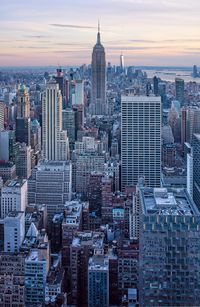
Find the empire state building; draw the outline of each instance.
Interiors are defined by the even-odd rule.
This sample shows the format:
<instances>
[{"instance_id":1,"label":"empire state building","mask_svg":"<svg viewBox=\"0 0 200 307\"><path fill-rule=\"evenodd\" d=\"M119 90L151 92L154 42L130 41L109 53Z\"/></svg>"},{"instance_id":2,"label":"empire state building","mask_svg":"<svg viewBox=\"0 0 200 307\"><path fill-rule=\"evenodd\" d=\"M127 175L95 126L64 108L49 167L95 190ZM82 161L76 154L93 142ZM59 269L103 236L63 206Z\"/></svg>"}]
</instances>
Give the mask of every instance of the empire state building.
<instances>
[{"instance_id":1,"label":"empire state building","mask_svg":"<svg viewBox=\"0 0 200 307\"><path fill-rule=\"evenodd\" d=\"M103 45L101 44L100 33L100 28L98 24L98 26L97 41L93 49L92 58L92 93L91 97L92 99L91 104L91 108L90 110L92 115L106 115L107 113L106 89L106 68L105 51Z\"/></svg>"}]
</instances>

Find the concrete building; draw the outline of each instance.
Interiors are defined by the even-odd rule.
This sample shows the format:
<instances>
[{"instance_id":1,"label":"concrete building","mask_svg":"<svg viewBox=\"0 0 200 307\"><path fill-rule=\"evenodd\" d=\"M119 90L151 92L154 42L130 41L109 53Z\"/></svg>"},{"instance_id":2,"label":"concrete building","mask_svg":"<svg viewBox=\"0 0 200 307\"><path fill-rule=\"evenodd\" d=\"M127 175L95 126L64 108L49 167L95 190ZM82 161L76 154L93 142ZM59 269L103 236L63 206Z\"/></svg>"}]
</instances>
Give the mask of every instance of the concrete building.
<instances>
[{"instance_id":1,"label":"concrete building","mask_svg":"<svg viewBox=\"0 0 200 307\"><path fill-rule=\"evenodd\" d=\"M27 146L26 143L21 143L19 146L18 154L16 158L16 170L17 176L21 179L27 179L30 177L31 173L31 163L32 155L33 151L30 146Z\"/></svg>"},{"instance_id":2,"label":"concrete building","mask_svg":"<svg viewBox=\"0 0 200 307\"><path fill-rule=\"evenodd\" d=\"M200 304L200 277L198 273L200 269L200 231L199 226L200 218L200 214L197 208L185 189L147 188L140 188L140 200L141 214L140 218L139 261L139 292L140 306L188 306L192 305L197 306Z\"/></svg>"},{"instance_id":3,"label":"concrete building","mask_svg":"<svg viewBox=\"0 0 200 307\"><path fill-rule=\"evenodd\" d=\"M60 205L64 206L65 202L71 200L72 190L72 169L71 162L65 161L51 161L41 160L38 164L32 171L32 174L28 181L28 202L36 204L46 204L48 213L52 219L52 217L57 212L56 205ZM62 211L62 210L57 213Z\"/></svg>"},{"instance_id":4,"label":"concrete building","mask_svg":"<svg viewBox=\"0 0 200 307\"><path fill-rule=\"evenodd\" d=\"M78 201L72 201L70 202L66 202L64 209L64 214L62 222L62 263L64 267L68 267L69 269L70 263L70 246L72 242L74 234L75 233L82 230L82 216L83 204L85 204Z\"/></svg>"},{"instance_id":5,"label":"concrete building","mask_svg":"<svg viewBox=\"0 0 200 307\"><path fill-rule=\"evenodd\" d=\"M122 96L121 109L122 114L121 135L121 153L122 161L121 178L122 190L127 186L136 186L139 178L144 175L147 186L160 186L161 160L161 101L160 97L150 96Z\"/></svg>"},{"instance_id":6,"label":"concrete building","mask_svg":"<svg viewBox=\"0 0 200 307\"><path fill-rule=\"evenodd\" d=\"M31 250L29 255L26 257L25 262L25 283L26 293L25 297L26 305L29 306L34 306L34 304L37 306L43 303L45 299L45 291L46 279L49 269L49 262L48 264L49 259L45 257L47 256L46 249L47 248L45 243L41 243L43 244L40 248Z\"/></svg>"},{"instance_id":7,"label":"concrete building","mask_svg":"<svg viewBox=\"0 0 200 307\"><path fill-rule=\"evenodd\" d=\"M84 231L86 232L79 232L75 233L70 249L70 264L71 272L72 302L77 306L88 306L87 296L88 290L88 264L89 258L93 255L95 250L102 250L103 246L104 234L99 232Z\"/></svg>"},{"instance_id":8,"label":"concrete building","mask_svg":"<svg viewBox=\"0 0 200 307\"><path fill-rule=\"evenodd\" d=\"M25 255L21 253L0 253L0 305L3 307L7 306L12 307L25 307L25 279L24 275L25 261Z\"/></svg>"},{"instance_id":9,"label":"concrete building","mask_svg":"<svg viewBox=\"0 0 200 307\"><path fill-rule=\"evenodd\" d=\"M24 212L14 211L12 211L8 213L8 214L4 219L4 251L6 252L10 252L14 253L19 252L22 243L24 239L25 231L25 221Z\"/></svg>"},{"instance_id":10,"label":"concrete building","mask_svg":"<svg viewBox=\"0 0 200 307\"><path fill-rule=\"evenodd\" d=\"M3 131L4 129L4 110L5 106L3 102L1 100L0 102L0 131Z\"/></svg>"},{"instance_id":11,"label":"concrete building","mask_svg":"<svg viewBox=\"0 0 200 307\"><path fill-rule=\"evenodd\" d=\"M25 211L27 204L27 181L25 180L10 180L12 181L7 181L5 185L2 187L1 194L1 218L5 218L7 214L11 211Z\"/></svg>"},{"instance_id":12,"label":"concrete building","mask_svg":"<svg viewBox=\"0 0 200 307\"><path fill-rule=\"evenodd\" d=\"M80 155L78 155L76 162L76 192L86 194L88 193L89 184L89 180L91 172L95 171L102 172L104 171L104 164L105 160L104 155L93 152L89 153L84 153Z\"/></svg>"},{"instance_id":13,"label":"concrete building","mask_svg":"<svg viewBox=\"0 0 200 307\"><path fill-rule=\"evenodd\" d=\"M105 307L109 306L109 262L108 257L104 256L104 252L103 250L101 251L95 251L95 252L94 256L89 259L88 270L88 306L91 307L98 307L100 306Z\"/></svg>"},{"instance_id":14,"label":"concrete building","mask_svg":"<svg viewBox=\"0 0 200 307\"><path fill-rule=\"evenodd\" d=\"M0 162L0 177L2 177L4 183L8 180L12 180L16 178L16 165L12 162Z\"/></svg>"},{"instance_id":15,"label":"concrete building","mask_svg":"<svg viewBox=\"0 0 200 307\"><path fill-rule=\"evenodd\" d=\"M74 149L75 137L75 113L74 111L70 109L65 109L67 110L62 110L62 129L66 131L67 131L68 136L69 140L69 146L72 151Z\"/></svg>"}]
</instances>

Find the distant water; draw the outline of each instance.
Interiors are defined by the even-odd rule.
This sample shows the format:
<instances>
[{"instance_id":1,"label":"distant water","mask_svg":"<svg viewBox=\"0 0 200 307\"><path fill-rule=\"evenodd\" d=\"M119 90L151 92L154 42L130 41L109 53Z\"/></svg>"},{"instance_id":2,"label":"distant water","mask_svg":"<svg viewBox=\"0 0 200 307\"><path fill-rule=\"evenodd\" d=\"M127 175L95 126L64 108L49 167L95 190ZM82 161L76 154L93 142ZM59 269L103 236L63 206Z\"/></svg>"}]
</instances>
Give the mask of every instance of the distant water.
<instances>
[{"instance_id":1,"label":"distant water","mask_svg":"<svg viewBox=\"0 0 200 307\"><path fill-rule=\"evenodd\" d=\"M190 81L198 83L200 83L200 78L194 78L191 76L192 72L191 70L187 70L173 69L175 70L169 69L145 69L145 68L142 70L146 71L148 78L153 78L155 75L163 80L173 82L175 81L175 78L179 78L184 79L185 82L190 82Z\"/></svg>"}]
</instances>

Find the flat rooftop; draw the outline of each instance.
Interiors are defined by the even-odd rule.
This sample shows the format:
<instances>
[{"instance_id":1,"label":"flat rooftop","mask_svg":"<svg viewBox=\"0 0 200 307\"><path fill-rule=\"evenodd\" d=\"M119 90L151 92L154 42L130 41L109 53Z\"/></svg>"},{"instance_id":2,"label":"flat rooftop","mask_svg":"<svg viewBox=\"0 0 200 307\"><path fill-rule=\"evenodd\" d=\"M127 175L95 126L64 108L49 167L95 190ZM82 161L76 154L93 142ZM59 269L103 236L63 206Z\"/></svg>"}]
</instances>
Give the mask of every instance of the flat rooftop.
<instances>
[{"instance_id":1,"label":"flat rooftop","mask_svg":"<svg viewBox=\"0 0 200 307\"><path fill-rule=\"evenodd\" d=\"M140 191L142 202L142 206L143 214L147 215L182 215L189 216L196 215L200 215L199 211L193 201L189 196L185 189L159 188L141 188Z\"/></svg>"},{"instance_id":2,"label":"flat rooftop","mask_svg":"<svg viewBox=\"0 0 200 307\"><path fill-rule=\"evenodd\" d=\"M91 247L96 248L100 249L103 247L104 235L103 233L99 232L86 231L84 232L77 232L74 237L72 243L72 247L77 247L86 246L93 246Z\"/></svg>"},{"instance_id":3,"label":"flat rooftop","mask_svg":"<svg viewBox=\"0 0 200 307\"><path fill-rule=\"evenodd\" d=\"M14 188L19 188L23 186L23 184L27 181L25 180L9 180L5 183L5 187Z\"/></svg>"}]
</instances>

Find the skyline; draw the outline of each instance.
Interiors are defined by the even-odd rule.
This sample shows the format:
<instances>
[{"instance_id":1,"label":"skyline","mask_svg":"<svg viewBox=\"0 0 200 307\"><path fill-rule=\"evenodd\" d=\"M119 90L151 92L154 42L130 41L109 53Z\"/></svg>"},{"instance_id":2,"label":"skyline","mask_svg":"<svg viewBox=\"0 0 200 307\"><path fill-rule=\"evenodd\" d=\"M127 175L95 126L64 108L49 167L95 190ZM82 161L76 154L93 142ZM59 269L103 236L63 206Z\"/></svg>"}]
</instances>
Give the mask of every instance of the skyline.
<instances>
[{"instance_id":1,"label":"skyline","mask_svg":"<svg viewBox=\"0 0 200 307\"><path fill-rule=\"evenodd\" d=\"M200 25L198 13L200 6L199 0L193 0L192 5L185 0L180 3L169 0L163 0L158 3L154 0L102 0L95 3L91 0L84 1L84 6L81 0L76 0L69 4L63 0L58 0L55 8L55 2L51 0L45 0L41 3L37 0L32 3L21 0L16 3L3 1L1 6L0 21L1 31L0 42L1 46L0 53L0 66L16 66L59 65L63 66L72 65L91 64L92 49L96 40L97 24L99 18L101 23L101 37L106 53L106 61L115 64L119 64L119 57L122 51L125 58L125 65L138 65L162 66L163 62L167 66L190 66L194 64L199 64L200 46L200 37L197 30Z\"/></svg>"}]
</instances>

